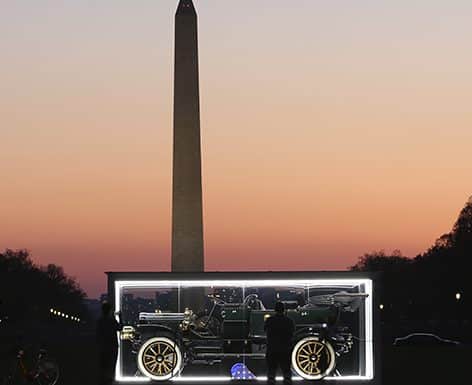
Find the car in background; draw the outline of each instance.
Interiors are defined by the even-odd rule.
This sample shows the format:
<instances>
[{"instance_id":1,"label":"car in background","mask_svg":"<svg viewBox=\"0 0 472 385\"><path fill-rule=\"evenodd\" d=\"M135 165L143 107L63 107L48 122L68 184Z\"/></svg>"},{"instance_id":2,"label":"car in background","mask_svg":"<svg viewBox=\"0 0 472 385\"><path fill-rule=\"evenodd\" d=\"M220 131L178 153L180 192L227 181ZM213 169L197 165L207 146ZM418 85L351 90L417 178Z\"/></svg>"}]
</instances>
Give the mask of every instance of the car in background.
<instances>
[{"instance_id":1,"label":"car in background","mask_svg":"<svg viewBox=\"0 0 472 385\"><path fill-rule=\"evenodd\" d=\"M456 346L462 344L458 341L452 340L442 338L434 334L430 333L413 333L406 336L402 337L395 338L393 345L396 346Z\"/></svg>"}]
</instances>

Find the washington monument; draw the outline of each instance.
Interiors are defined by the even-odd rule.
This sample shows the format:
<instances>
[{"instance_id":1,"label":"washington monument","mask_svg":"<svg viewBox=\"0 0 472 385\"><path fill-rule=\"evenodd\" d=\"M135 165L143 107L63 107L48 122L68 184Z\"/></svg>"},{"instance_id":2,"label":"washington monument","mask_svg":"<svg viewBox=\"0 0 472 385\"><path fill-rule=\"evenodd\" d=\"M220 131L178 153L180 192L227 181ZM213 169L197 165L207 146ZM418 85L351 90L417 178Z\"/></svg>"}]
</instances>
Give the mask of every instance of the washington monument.
<instances>
[{"instance_id":1,"label":"washington monument","mask_svg":"<svg viewBox=\"0 0 472 385\"><path fill-rule=\"evenodd\" d=\"M202 211L201 145L200 128L199 86L198 51L197 13L191 0L180 0L175 17L175 63L174 86L174 125L173 148L173 192L172 215L172 272L204 272L203 222Z\"/></svg>"}]
</instances>

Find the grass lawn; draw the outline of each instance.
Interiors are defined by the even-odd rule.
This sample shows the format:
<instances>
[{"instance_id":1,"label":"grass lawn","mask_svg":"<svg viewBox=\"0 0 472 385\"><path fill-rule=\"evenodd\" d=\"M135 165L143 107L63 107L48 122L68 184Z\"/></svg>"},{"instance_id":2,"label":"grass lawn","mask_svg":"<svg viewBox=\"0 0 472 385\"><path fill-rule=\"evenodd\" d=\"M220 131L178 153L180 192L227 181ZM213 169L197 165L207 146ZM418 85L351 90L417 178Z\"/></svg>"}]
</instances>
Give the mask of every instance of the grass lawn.
<instances>
[{"instance_id":1,"label":"grass lawn","mask_svg":"<svg viewBox=\"0 0 472 385\"><path fill-rule=\"evenodd\" d=\"M386 347L383 352L382 358L383 372L383 385L468 385L472 384L468 368L471 364L472 352L472 347L443 347L423 348L401 347L397 348L391 347ZM61 347L58 357L63 372L61 384L66 385L76 385L93 384L96 377L96 366L94 360L95 354L92 347L85 341L82 343L78 343L68 349Z\"/></svg>"},{"instance_id":2,"label":"grass lawn","mask_svg":"<svg viewBox=\"0 0 472 385\"><path fill-rule=\"evenodd\" d=\"M472 356L472 346L465 347L400 347L396 348L390 347L384 350L382 359L383 367L383 384L386 385L452 385L459 385L472 384L468 369Z\"/></svg>"},{"instance_id":3,"label":"grass lawn","mask_svg":"<svg viewBox=\"0 0 472 385\"><path fill-rule=\"evenodd\" d=\"M398 347L386 346L382 354L383 378L382 385L468 385L472 383L468 369L472 356L472 347L433 347L429 348L405 347ZM67 338L61 342L57 342L49 347L51 355L55 357L59 364L61 371L61 377L59 385L89 385L96 384L97 375L96 354L94 343L90 338L82 338L69 343ZM4 371L2 367L4 363L0 361L0 371ZM342 384L347 384L343 380ZM331 380L330 384L335 383Z\"/></svg>"}]
</instances>

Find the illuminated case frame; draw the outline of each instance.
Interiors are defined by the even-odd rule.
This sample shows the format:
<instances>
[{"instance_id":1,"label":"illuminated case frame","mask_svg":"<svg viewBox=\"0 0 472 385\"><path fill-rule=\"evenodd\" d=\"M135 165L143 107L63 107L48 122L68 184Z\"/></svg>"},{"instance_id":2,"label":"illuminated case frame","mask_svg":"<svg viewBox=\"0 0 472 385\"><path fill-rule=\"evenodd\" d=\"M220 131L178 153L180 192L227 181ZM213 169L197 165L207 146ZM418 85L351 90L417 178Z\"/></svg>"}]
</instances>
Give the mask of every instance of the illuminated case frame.
<instances>
[{"instance_id":1,"label":"illuminated case frame","mask_svg":"<svg viewBox=\"0 0 472 385\"><path fill-rule=\"evenodd\" d=\"M380 319L378 297L378 274L345 271L313 272L304 272L213 272L191 273L149 272L107 272L108 280L108 297L116 313L121 310L121 296L123 288L148 289L171 285L182 287L239 286L257 287L286 286L303 284L310 285L323 285L327 287L339 285L363 285L368 296L365 301L364 312L360 316L363 322L365 330L365 340L361 341L365 355L365 366L363 375L332 377L326 377L322 381L347 383L377 385L381 383L380 336ZM212 375L210 369L208 375L202 376L183 376L172 378L171 382L220 382L237 381L228 376ZM121 342L118 337L119 350L115 376L115 381L123 383L149 383L151 379L123 376L122 371ZM256 382L267 381L266 377L257 377ZM294 376L293 381L303 381L300 377ZM243 382L252 382L247 380L239 380Z\"/></svg>"}]
</instances>

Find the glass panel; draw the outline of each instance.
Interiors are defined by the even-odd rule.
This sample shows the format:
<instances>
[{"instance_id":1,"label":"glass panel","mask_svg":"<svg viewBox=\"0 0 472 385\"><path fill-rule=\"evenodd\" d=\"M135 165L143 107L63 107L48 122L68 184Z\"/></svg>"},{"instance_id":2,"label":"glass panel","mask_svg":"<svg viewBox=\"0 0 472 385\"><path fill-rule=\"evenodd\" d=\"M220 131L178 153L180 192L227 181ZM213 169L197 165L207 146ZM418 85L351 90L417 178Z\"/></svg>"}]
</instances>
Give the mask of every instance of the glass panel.
<instances>
[{"instance_id":1,"label":"glass panel","mask_svg":"<svg viewBox=\"0 0 472 385\"><path fill-rule=\"evenodd\" d=\"M129 377L142 377L141 371L138 367L137 359L137 355L143 342L159 334L164 335L156 331L153 325L160 323L164 320L167 325L173 327L177 327L184 317L179 312L179 290L177 286L161 287L151 287L138 288L132 287L126 287L121 290L121 322L125 326L124 331L121 335L120 348L120 361L122 365L122 375ZM172 335L172 330L165 335Z\"/></svg>"},{"instance_id":2,"label":"glass panel","mask_svg":"<svg viewBox=\"0 0 472 385\"><path fill-rule=\"evenodd\" d=\"M267 338L264 326L268 318L275 316L275 306L278 301L285 305L285 315L293 321L295 330L293 340L288 348L295 377L310 379L326 376L364 376L368 374L367 362L372 359L372 344L370 327L372 320L372 301L367 292L371 284L337 280L301 280L273 281L261 280L169 282L162 283L155 281L134 282L120 286L118 295L122 321L125 326L120 339L120 375L129 380L144 376L158 381L175 377L200 377L213 376L238 379L250 379L265 377L267 371L265 357L267 346Z\"/></svg>"}]
</instances>

